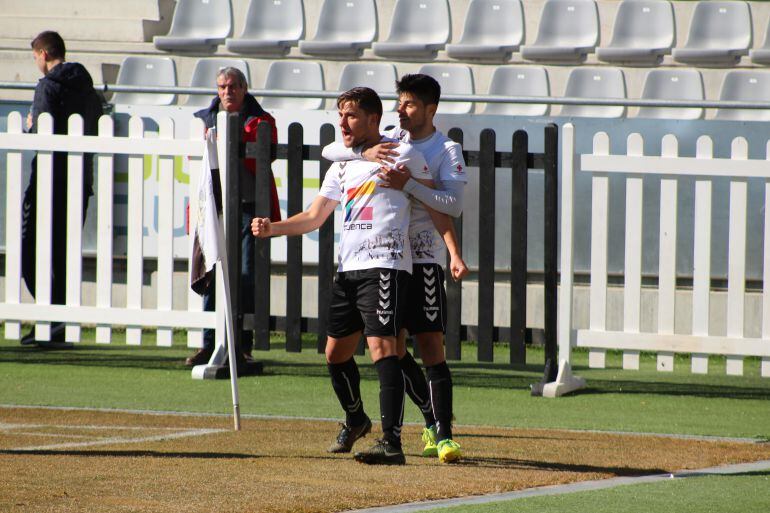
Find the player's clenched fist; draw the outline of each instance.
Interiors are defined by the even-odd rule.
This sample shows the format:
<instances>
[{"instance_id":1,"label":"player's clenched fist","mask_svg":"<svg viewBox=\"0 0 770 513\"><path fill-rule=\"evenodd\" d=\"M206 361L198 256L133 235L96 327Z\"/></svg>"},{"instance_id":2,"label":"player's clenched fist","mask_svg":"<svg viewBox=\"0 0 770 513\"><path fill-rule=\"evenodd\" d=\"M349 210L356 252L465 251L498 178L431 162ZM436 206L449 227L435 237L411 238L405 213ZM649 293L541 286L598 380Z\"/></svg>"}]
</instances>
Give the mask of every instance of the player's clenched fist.
<instances>
[{"instance_id":1,"label":"player's clenched fist","mask_svg":"<svg viewBox=\"0 0 770 513\"><path fill-rule=\"evenodd\" d=\"M463 260L459 255L450 255L450 272L452 277L455 281L459 281L468 274L469 270L468 270L467 266Z\"/></svg>"},{"instance_id":2,"label":"player's clenched fist","mask_svg":"<svg viewBox=\"0 0 770 513\"><path fill-rule=\"evenodd\" d=\"M272 231L271 222L269 218L253 218L251 225L252 232L255 237L264 238L271 237Z\"/></svg>"}]
</instances>

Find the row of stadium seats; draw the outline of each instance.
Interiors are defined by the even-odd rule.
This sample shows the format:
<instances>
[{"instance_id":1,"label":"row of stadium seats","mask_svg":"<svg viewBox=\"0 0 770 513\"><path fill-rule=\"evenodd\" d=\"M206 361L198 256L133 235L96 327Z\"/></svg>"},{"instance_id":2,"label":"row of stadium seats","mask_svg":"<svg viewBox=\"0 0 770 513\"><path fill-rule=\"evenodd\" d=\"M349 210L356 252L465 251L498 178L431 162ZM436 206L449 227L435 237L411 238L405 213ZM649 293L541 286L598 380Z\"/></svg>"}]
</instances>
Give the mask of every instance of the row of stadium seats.
<instances>
[{"instance_id":1,"label":"row of stadium seats","mask_svg":"<svg viewBox=\"0 0 770 513\"><path fill-rule=\"evenodd\" d=\"M676 100L703 100L705 95L701 72L695 69L675 68L671 69L654 69L647 72L641 97L645 99ZM563 96L581 98L627 98L624 71L611 67L575 67L569 74ZM507 65L495 68L488 91L490 95L513 96L551 96L551 89L547 71L544 67ZM296 90L325 91L323 68L318 62L279 60L270 64L264 84L264 90ZM118 76L117 85L176 86L175 61L164 57L132 57L125 58ZM725 73L720 95L720 100L770 102L770 70L731 70ZM363 85L384 93L392 93L397 76L396 67L390 63L347 63L342 71L337 91ZM436 78L442 86L442 94L471 95L475 93L471 67L462 65L426 64L419 70ZM190 86L213 88L217 71L226 65L241 69L249 79L248 63L239 59L199 59L194 69ZM533 116L546 115L550 112L549 105L488 103L482 113ZM621 106L586 106L569 105L561 107L560 116L623 117L627 110ZM642 107L637 115L641 117L680 119L700 119L705 115L702 108L674 108ZM325 100L318 98L293 98L267 97L261 102L266 109L323 109ZM116 93L113 102L117 104L142 104L165 105L174 103L176 99L174 94ZM740 110L718 109L716 119L770 120L770 110ZM442 102L438 112L460 114L473 112L473 102ZM203 95L189 95L186 105L194 106L207 105L212 97ZM395 109L395 101L385 101L384 108L388 111Z\"/></svg>"},{"instance_id":2,"label":"row of stadium seats","mask_svg":"<svg viewBox=\"0 0 770 513\"><path fill-rule=\"evenodd\" d=\"M224 43L230 52L254 55L285 54L295 45L304 54L323 57L354 58L370 47L375 55L391 59L432 59L439 50L445 50L450 58L467 61L473 59L507 59L516 51L526 60L549 62L581 62L591 52L602 62L654 65L670 52L676 62L701 66L734 64L744 55L750 55L753 64L770 65L770 30L761 48L752 49L751 6L745 1L699 1L694 10L686 44L674 49L676 27L674 11L670 2L665 0L623 0L617 11L611 43L597 48L600 30L599 16L595 0L547 0L543 3L536 40L530 45L524 45L524 11L520 0L470 0L465 17L464 29L459 42L450 45L451 15L448 0L396 0L388 39L376 43L378 22L376 0L323 0L315 38L302 41L305 32L303 0L250 0L243 31L239 38L230 38L232 19L230 0L178 0L169 35L154 37L155 48L169 52L210 50Z\"/></svg>"}]
</instances>

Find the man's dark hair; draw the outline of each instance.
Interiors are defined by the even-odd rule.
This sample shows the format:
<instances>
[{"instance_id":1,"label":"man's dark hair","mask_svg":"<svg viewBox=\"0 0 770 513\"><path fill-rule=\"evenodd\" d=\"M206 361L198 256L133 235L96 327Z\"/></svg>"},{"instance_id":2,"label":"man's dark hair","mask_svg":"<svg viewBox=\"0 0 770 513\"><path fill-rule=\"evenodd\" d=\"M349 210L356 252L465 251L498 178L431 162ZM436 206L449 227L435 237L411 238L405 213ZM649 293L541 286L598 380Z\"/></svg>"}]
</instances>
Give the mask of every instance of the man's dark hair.
<instances>
[{"instance_id":1,"label":"man's dark hair","mask_svg":"<svg viewBox=\"0 0 770 513\"><path fill-rule=\"evenodd\" d=\"M366 87L355 87L341 94L337 99L337 108L341 107L343 103L352 102L356 104L362 110L369 114L375 114L381 119L383 112L382 103L380 97L373 89Z\"/></svg>"},{"instance_id":2,"label":"man's dark hair","mask_svg":"<svg viewBox=\"0 0 770 513\"><path fill-rule=\"evenodd\" d=\"M64 41L58 33L54 31L44 31L37 35L31 42L31 48L39 52L45 50L51 59L64 59L66 50Z\"/></svg>"},{"instance_id":3,"label":"man's dark hair","mask_svg":"<svg viewBox=\"0 0 770 513\"><path fill-rule=\"evenodd\" d=\"M426 105L433 104L438 105L440 99L441 87L439 83L431 76L424 74L408 74L403 76L400 80L396 81L396 90L397 94L410 93Z\"/></svg>"}]
</instances>

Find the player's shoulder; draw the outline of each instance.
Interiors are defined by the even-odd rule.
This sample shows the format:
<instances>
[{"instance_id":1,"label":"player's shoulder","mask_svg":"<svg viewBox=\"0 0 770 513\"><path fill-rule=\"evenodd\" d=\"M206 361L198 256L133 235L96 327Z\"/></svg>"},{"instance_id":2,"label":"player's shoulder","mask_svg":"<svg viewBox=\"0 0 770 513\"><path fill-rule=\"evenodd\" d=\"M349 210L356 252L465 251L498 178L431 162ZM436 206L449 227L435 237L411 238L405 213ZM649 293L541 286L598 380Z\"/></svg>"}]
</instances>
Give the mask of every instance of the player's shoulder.
<instances>
[{"instance_id":1,"label":"player's shoulder","mask_svg":"<svg viewBox=\"0 0 770 513\"><path fill-rule=\"evenodd\" d=\"M450 138L445 134L439 130L437 130L435 136L435 144L440 144L446 149L455 152L462 152L462 149L459 143L456 142Z\"/></svg>"},{"instance_id":2,"label":"player's shoulder","mask_svg":"<svg viewBox=\"0 0 770 513\"><path fill-rule=\"evenodd\" d=\"M387 130L382 134L387 138L399 141L404 141L408 142L410 140L408 131L403 129L398 126L395 126Z\"/></svg>"}]
</instances>

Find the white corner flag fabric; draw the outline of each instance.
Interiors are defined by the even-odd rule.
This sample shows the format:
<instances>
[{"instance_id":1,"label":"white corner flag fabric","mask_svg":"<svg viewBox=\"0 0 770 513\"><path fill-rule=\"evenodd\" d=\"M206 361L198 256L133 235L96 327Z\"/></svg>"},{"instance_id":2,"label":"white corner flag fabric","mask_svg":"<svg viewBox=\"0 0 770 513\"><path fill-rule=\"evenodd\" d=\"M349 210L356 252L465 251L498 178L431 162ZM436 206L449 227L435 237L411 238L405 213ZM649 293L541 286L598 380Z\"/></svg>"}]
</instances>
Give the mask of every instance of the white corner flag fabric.
<instances>
[{"instance_id":1,"label":"white corner flag fabric","mask_svg":"<svg viewBox=\"0 0 770 513\"><path fill-rule=\"evenodd\" d=\"M202 295L207 288L210 281L215 263L220 260L220 251L217 233L218 225L217 199L214 190L215 189L212 172L219 169L215 129L210 129L206 136L206 145L202 161L202 172L200 177L198 191L198 208L194 215L194 235L192 259L191 288L197 293Z\"/></svg>"}]
</instances>

